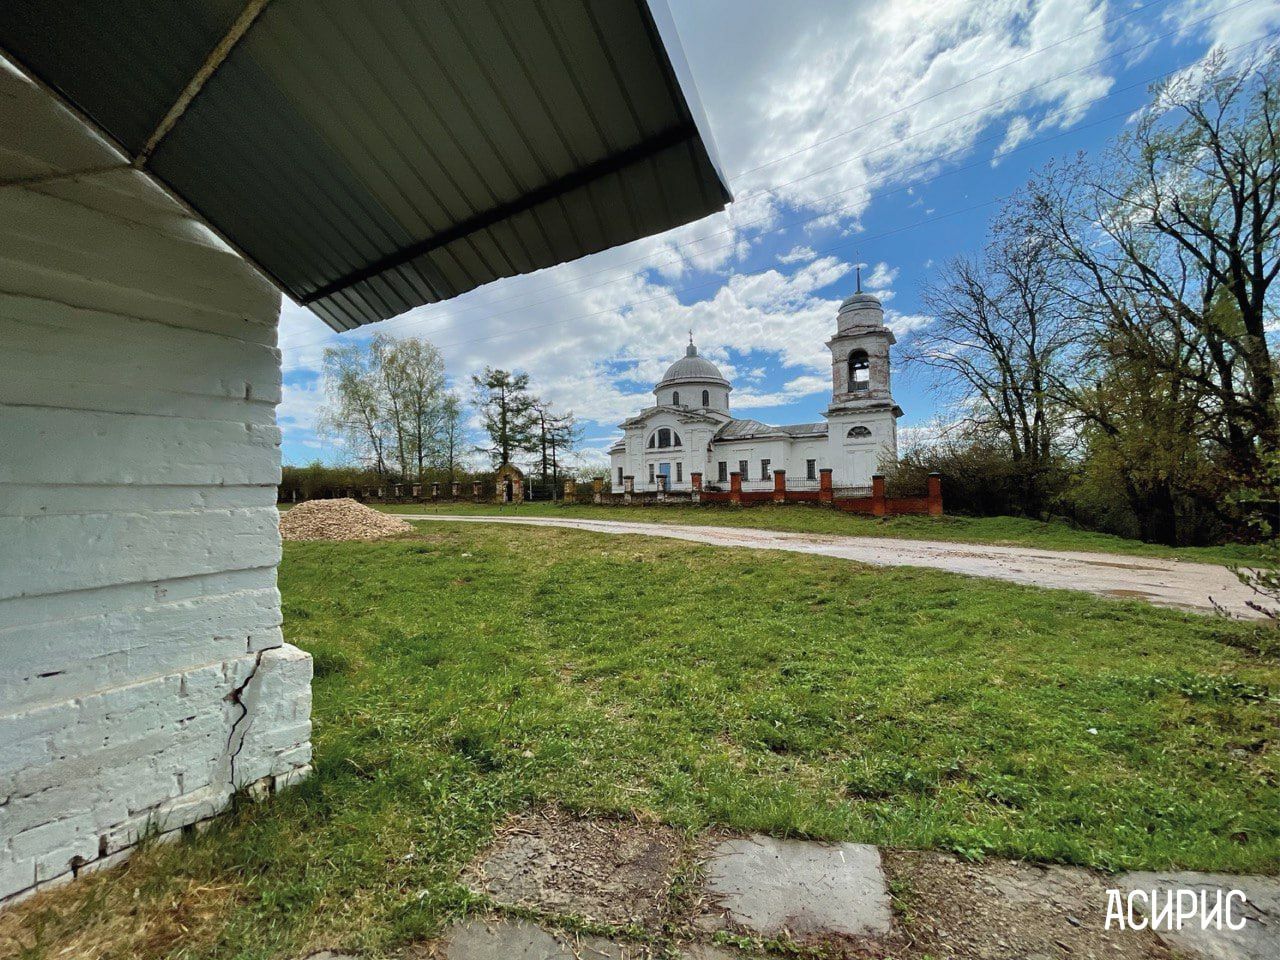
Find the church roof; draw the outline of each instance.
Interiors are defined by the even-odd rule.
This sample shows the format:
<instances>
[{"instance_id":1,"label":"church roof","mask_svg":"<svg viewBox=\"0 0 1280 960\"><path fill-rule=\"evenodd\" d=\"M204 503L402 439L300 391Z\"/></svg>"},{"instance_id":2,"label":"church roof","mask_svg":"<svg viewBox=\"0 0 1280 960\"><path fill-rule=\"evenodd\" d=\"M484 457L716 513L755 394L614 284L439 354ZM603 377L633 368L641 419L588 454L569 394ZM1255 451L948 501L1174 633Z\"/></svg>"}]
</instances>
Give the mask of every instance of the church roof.
<instances>
[{"instance_id":1,"label":"church roof","mask_svg":"<svg viewBox=\"0 0 1280 960\"><path fill-rule=\"evenodd\" d=\"M766 424L753 418L730 420L715 435L715 440L730 440L808 436L820 436L827 434L827 424L823 422L776 426Z\"/></svg>"},{"instance_id":2,"label":"church roof","mask_svg":"<svg viewBox=\"0 0 1280 960\"><path fill-rule=\"evenodd\" d=\"M675 417L679 423L687 423L704 422L718 424L723 422L724 414L714 415L703 410L684 407L674 407L667 405L653 405L643 409L633 416L625 420L620 426L624 429L628 427L640 425L656 414L663 414Z\"/></svg>"},{"instance_id":3,"label":"church roof","mask_svg":"<svg viewBox=\"0 0 1280 960\"><path fill-rule=\"evenodd\" d=\"M840 313L850 309L864 307L873 307L878 308L882 307L881 301L874 295L860 291L846 298L841 304Z\"/></svg>"},{"instance_id":4,"label":"church roof","mask_svg":"<svg viewBox=\"0 0 1280 960\"><path fill-rule=\"evenodd\" d=\"M726 386L730 386L719 369L711 362L699 356L695 345L691 341L686 349L686 355L678 360L669 367L656 389L672 383L693 381L706 382L713 382Z\"/></svg>"}]
</instances>

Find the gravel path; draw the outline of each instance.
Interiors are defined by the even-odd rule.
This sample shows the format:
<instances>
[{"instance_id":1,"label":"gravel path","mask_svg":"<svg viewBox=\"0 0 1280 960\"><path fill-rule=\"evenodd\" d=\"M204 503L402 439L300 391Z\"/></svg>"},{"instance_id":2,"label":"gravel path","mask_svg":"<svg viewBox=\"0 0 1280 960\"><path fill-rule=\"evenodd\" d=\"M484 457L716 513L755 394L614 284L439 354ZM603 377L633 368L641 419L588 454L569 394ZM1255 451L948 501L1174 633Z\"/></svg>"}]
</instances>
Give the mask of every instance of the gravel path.
<instances>
[{"instance_id":1,"label":"gravel path","mask_svg":"<svg viewBox=\"0 0 1280 960\"><path fill-rule=\"evenodd\" d=\"M762 529L539 517L435 515L398 515L416 521L509 524L567 528L605 534L656 536L717 546L779 550L840 558L881 566L920 566L1044 587L1080 590L1106 597L1137 599L1164 606L1212 614L1215 601L1235 616L1252 619L1261 617L1244 602L1253 595L1227 568L1218 565L1114 554L1041 550L1032 548L889 538L832 536L775 531Z\"/></svg>"}]
</instances>

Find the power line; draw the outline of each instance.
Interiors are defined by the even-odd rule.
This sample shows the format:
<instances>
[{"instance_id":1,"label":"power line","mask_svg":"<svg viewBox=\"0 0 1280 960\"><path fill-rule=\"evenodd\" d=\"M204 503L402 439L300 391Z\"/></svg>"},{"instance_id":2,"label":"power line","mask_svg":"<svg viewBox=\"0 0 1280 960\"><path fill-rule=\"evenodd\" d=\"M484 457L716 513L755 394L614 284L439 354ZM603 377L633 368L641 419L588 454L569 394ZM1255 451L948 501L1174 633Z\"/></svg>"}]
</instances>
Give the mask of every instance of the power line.
<instances>
[{"instance_id":1,"label":"power line","mask_svg":"<svg viewBox=\"0 0 1280 960\"><path fill-rule=\"evenodd\" d=\"M479 317L476 322L492 320L571 296L584 293L629 279L642 277L651 270L683 262L683 257L645 266L643 270L613 278L598 284L566 291L562 294L529 303L524 301L520 295L511 296L485 307L490 310L495 306L518 300L522 301L519 306L512 309ZM933 165L953 155L961 153L1003 137L1000 132L959 146L942 154L928 158L904 168L885 172L869 178L854 186L817 198L815 204L892 177L899 177L913 170ZM1066 114L1132 90L1172 76L1185 69L1185 65L1110 91L1074 107L1061 107L1047 115L1042 122L1048 122L1049 118L1059 114ZM1027 142L1000 154L1001 158L1053 141L1074 132L1129 115L1127 110L1074 128ZM808 216L794 219L769 229L756 232L755 237L766 236L788 230L823 218L841 213L849 208L838 207L834 209L825 209ZM860 156L867 156L873 153L905 142L957 121L975 112L980 112L984 107L931 126L910 136L887 144ZM923 181L924 185L931 184L944 177L953 176L987 162L985 158L946 171ZM318 339L299 343L282 344L280 348L296 350L327 343L338 338L339 333L332 333ZM715 236L734 233L753 222L760 222L770 218L762 217L740 223L731 228L681 245L686 246L694 242L704 242ZM428 316L406 316L398 319L399 325L419 324L432 318ZM672 292L680 293L721 282L721 278L717 277L701 283L677 289ZM921 182L907 184L881 194L882 198L914 188ZM1275 34L1271 33L1228 49L1231 52L1267 39ZM440 329L468 316L465 312L448 317L442 325L435 329ZM731 248L739 242L735 240L701 253L708 254ZM1143 46L1164 38L1158 37L1135 46ZM618 268L614 266L596 273L605 272ZM1133 48L1114 54L1120 56ZM571 278L570 283L584 278ZM395 325L397 320L387 321ZM383 326L384 331L390 328Z\"/></svg>"},{"instance_id":2,"label":"power line","mask_svg":"<svg viewBox=\"0 0 1280 960\"><path fill-rule=\"evenodd\" d=\"M661 294L597 311L535 325L509 329L491 335L448 342L437 345L442 348L485 342L518 333L541 329L618 312L703 287L722 283L724 278L714 277L705 281L677 289L666 289ZM1016 190L973 205L872 235L861 235L823 248L818 254L827 254L851 246L882 239L1004 202L1016 195ZM1104 117L1068 131L1063 131L1050 137L1010 150L1009 154L1030 146L1067 136L1071 133L1130 115L1132 111L1124 111ZM1232 52L1275 37L1280 34L1278 30L1229 49L1225 52ZM495 319L503 314L498 314L486 319ZM943 174L929 182L950 174Z\"/></svg>"},{"instance_id":3,"label":"power line","mask_svg":"<svg viewBox=\"0 0 1280 960\"><path fill-rule=\"evenodd\" d=\"M742 170L730 177L731 182L764 168L833 142L883 120L900 114L969 84L993 75L1026 60L1055 48L1069 41L1107 28L1154 7L1162 5L1168 0L1153 0L1121 15L1108 20L1098 26L1079 31L1005 62L985 72L978 74L879 116L787 154L774 157L755 166ZM1241 6L1254 0L1244 0L1235 6Z\"/></svg>"},{"instance_id":4,"label":"power line","mask_svg":"<svg viewBox=\"0 0 1280 960\"><path fill-rule=\"evenodd\" d=\"M1178 29L1155 36L1085 65L1047 79L1024 89L906 136L844 159L819 170L810 172L769 189L764 189L737 199L735 203L739 204L748 199L777 191L835 168L898 146L1006 102L1018 99L1038 88L1091 68L1099 64L1169 38L1190 26L1197 25L1226 14L1255 0L1242 0L1240 2L1182 26ZM619 264L614 264L586 274L557 281L547 285L552 289L578 284L585 280L635 264L642 263L647 264L638 271L620 275L603 283L584 287L579 286L564 293L532 303L521 302L519 307L509 313L588 291L610 284L640 277L652 269L683 263L686 257L679 257L657 263L647 263L648 257L641 256ZM811 200L808 205L812 206L862 187L896 176L935 162L941 157L923 161L900 170L888 171L879 175L868 177L859 184ZM715 237L733 234L750 225L767 221L771 218L766 215L738 222L716 232L675 244L674 249L680 250L707 242ZM764 236L843 212L844 208L837 208L833 210L823 210L804 218L792 220L778 227L758 233L757 236ZM1085 102L1086 106L1134 88L1165 78L1170 74L1161 74L1143 81L1110 91L1106 94ZM384 321L381 329L385 332L405 325L423 322L427 317L404 316ZM336 339L341 333L335 332L318 339L299 343L282 344L282 349L301 349ZM509 302L522 301L523 294L513 294L485 306L485 311ZM988 137L957 148L942 157L972 148L996 138ZM712 253L725 249L734 244L725 244L702 253ZM894 114L890 113L868 122L864 126ZM969 81L965 81L947 89L956 89ZM1165 0L1157 0L1146 7L1153 6ZM857 127L845 132L852 132L862 128ZM1017 152L1011 149L1005 155ZM455 313L451 319L455 319L460 315ZM1119 21L1119 17L1108 23ZM1083 31L1077 36L1091 31Z\"/></svg>"}]
</instances>

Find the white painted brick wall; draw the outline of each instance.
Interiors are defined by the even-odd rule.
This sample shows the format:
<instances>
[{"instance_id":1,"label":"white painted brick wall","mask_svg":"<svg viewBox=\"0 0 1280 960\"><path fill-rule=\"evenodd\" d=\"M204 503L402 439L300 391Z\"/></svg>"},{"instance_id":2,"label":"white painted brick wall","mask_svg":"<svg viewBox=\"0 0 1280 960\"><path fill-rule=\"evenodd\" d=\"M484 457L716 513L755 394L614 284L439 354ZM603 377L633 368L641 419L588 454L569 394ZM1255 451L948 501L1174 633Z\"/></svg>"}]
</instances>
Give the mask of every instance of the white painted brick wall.
<instances>
[{"instance_id":1,"label":"white painted brick wall","mask_svg":"<svg viewBox=\"0 0 1280 960\"><path fill-rule=\"evenodd\" d=\"M0 902L119 859L146 833L169 835L218 813L238 789L291 784L305 775L310 759L310 656L283 643L275 570L280 551L275 504L280 439L274 413L281 394L279 351L274 346L279 294L132 170L0 189L0 544ZM34 87L0 68L1 183L23 176L96 167L109 158L106 149Z\"/></svg>"}]
</instances>

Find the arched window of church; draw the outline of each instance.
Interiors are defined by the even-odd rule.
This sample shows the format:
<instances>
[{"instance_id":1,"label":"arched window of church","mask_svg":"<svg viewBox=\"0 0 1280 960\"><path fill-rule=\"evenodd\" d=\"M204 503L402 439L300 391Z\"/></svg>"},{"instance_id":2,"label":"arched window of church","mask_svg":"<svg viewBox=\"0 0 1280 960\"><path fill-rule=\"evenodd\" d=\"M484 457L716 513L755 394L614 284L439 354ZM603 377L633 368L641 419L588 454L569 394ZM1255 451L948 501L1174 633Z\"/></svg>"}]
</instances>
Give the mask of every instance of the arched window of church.
<instances>
[{"instance_id":1,"label":"arched window of church","mask_svg":"<svg viewBox=\"0 0 1280 960\"><path fill-rule=\"evenodd\" d=\"M869 361L868 354L863 350L855 350L848 357L849 387L850 391L863 391L869 389Z\"/></svg>"},{"instance_id":2,"label":"arched window of church","mask_svg":"<svg viewBox=\"0 0 1280 960\"><path fill-rule=\"evenodd\" d=\"M681 445L681 440L678 434L672 431L672 444L677 447Z\"/></svg>"},{"instance_id":3,"label":"arched window of church","mask_svg":"<svg viewBox=\"0 0 1280 960\"><path fill-rule=\"evenodd\" d=\"M671 446L671 431L664 427L657 430L657 444L659 448L666 448Z\"/></svg>"},{"instance_id":4,"label":"arched window of church","mask_svg":"<svg viewBox=\"0 0 1280 960\"><path fill-rule=\"evenodd\" d=\"M647 446L651 449L655 448L657 439L657 434L655 433L650 436Z\"/></svg>"},{"instance_id":5,"label":"arched window of church","mask_svg":"<svg viewBox=\"0 0 1280 960\"><path fill-rule=\"evenodd\" d=\"M709 407L710 403L710 398L709 391L704 389L701 395L701 404L704 408Z\"/></svg>"},{"instance_id":6,"label":"arched window of church","mask_svg":"<svg viewBox=\"0 0 1280 960\"><path fill-rule=\"evenodd\" d=\"M861 425L857 425L850 428L846 436L852 438L864 438L872 436L872 432L868 427Z\"/></svg>"},{"instance_id":7,"label":"arched window of church","mask_svg":"<svg viewBox=\"0 0 1280 960\"><path fill-rule=\"evenodd\" d=\"M673 392L672 397L672 406L680 406L679 392Z\"/></svg>"}]
</instances>

